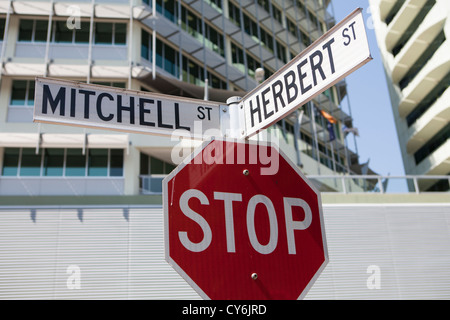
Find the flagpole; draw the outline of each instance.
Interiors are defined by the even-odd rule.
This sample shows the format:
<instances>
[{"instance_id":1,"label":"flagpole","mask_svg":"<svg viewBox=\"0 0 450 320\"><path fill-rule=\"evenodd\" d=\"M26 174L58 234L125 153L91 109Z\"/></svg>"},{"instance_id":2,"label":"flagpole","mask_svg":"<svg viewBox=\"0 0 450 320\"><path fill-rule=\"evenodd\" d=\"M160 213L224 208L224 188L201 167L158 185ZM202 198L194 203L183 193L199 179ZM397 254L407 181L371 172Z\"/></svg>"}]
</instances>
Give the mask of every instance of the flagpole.
<instances>
[{"instance_id":1,"label":"flagpole","mask_svg":"<svg viewBox=\"0 0 450 320\"><path fill-rule=\"evenodd\" d=\"M297 164L299 167L303 167L303 164L301 163L300 152L299 140L301 139L300 135L300 131L302 119L304 112L303 108L300 112L296 109L295 116L296 114L296 119L294 127L294 147L296 151Z\"/></svg>"},{"instance_id":2,"label":"flagpole","mask_svg":"<svg viewBox=\"0 0 450 320\"><path fill-rule=\"evenodd\" d=\"M332 158L333 168L334 172L337 172L336 167L335 159L334 154L334 148L333 144L334 140L331 140L330 142L331 148Z\"/></svg>"},{"instance_id":3,"label":"flagpole","mask_svg":"<svg viewBox=\"0 0 450 320\"><path fill-rule=\"evenodd\" d=\"M315 107L312 102L307 102L309 103L312 120L312 124L314 136L314 146L316 150L316 156L318 173L320 176L320 157L318 141L316 126L315 117Z\"/></svg>"}]
</instances>

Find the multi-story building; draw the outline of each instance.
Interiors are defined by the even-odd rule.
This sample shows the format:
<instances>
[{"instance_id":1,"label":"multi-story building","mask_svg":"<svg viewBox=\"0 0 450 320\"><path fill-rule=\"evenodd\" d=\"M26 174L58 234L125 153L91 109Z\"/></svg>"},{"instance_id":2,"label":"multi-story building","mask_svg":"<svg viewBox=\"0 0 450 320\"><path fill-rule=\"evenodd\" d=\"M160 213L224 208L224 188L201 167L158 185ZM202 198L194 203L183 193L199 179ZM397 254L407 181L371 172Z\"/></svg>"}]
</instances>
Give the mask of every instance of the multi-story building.
<instances>
[{"instance_id":1,"label":"multi-story building","mask_svg":"<svg viewBox=\"0 0 450 320\"><path fill-rule=\"evenodd\" d=\"M227 0L196 1L150 0L7 1L2 0L0 4L0 41L2 66L0 104L0 195L136 195L142 193L160 192L161 178L175 166L171 158L172 147L179 142L167 138L34 123L32 119L34 100L34 76L43 76L80 81L143 91L150 91L203 99L205 82L208 87L209 100L224 102L231 96L241 96L258 85L254 71L263 67L266 78L303 50L334 24L333 18L327 10L328 0L303 1ZM346 84L342 81L303 107L300 129L295 114L271 128L279 137L281 147L309 174L330 174L361 173L357 154L348 147L342 128L352 126L351 113L346 105ZM330 125L319 111L324 111L336 118L336 123ZM330 142L330 129L336 138Z\"/></svg>"},{"instance_id":2,"label":"multi-story building","mask_svg":"<svg viewBox=\"0 0 450 320\"><path fill-rule=\"evenodd\" d=\"M384 63L396 126L406 173L416 175L448 175L450 171L450 93L449 89L450 77L450 43L448 39L450 35L450 2L445 0L370 0L372 14L378 43ZM449 183L445 180L436 180L428 179L425 185L420 186L422 190L449 190Z\"/></svg>"}]
</instances>

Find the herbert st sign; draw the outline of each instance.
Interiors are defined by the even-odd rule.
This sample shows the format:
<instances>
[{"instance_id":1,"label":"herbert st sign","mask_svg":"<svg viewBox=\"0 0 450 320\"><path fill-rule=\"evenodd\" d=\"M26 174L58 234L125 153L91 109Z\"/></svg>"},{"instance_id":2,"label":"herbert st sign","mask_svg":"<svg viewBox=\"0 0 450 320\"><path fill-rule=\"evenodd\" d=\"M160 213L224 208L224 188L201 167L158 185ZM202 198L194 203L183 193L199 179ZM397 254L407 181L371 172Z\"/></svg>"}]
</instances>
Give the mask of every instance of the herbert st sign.
<instances>
[{"instance_id":1,"label":"herbert st sign","mask_svg":"<svg viewBox=\"0 0 450 320\"><path fill-rule=\"evenodd\" d=\"M118 130L129 132L144 133L162 135L173 135L197 138L202 139L208 130L220 128L220 105L214 102L143 92L63 80L37 77L35 87L35 98L34 121Z\"/></svg>"},{"instance_id":2,"label":"herbert st sign","mask_svg":"<svg viewBox=\"0 0 450 320\"><path fill-rule=\"evenodd\" d=\"M245 122L245 137L251 136L283 118L363 65L372 59L370 53L361 9L357 9L336 25L272 76L242 99Z\"/></svg>"}]
</instances>

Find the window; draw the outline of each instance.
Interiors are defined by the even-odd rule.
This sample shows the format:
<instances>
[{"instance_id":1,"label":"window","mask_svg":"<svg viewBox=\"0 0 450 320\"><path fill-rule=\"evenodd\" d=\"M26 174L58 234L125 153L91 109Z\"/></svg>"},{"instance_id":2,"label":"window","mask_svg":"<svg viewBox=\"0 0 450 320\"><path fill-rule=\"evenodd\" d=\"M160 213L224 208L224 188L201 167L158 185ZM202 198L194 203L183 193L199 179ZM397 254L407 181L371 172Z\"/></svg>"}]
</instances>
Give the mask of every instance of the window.
<instances>
[{"instance_id":1,"label":"window","mask_svg":"<svg viewBox=\"0 0 450 320\"><path fill-rule=\"evenodd\" d=\"M96 84L100 85L113 87L120 88L125 88L126 86L125 82L119 82L101 81L93 81L92 84Z\"/></svg>"},{"instance_id":2,"label":"window","mask_svg":"<svg viewBox=\"0 0 450 320\"><path fill-rule=\"evenodd\" d=\"M245 70L244 58L244 54L242 49L237 46L236 46L233 42L231 46L232 56L232 64L244 73L247 72L247 74L254 78L255 72L255 70L260 67L261 67L261 63L248 54L246 54L247 66L247 70ZM265 79L267 79L272 73L273 72L265 67L263 67L265 72Z\"/></svg>"},{"instance_id":3,"label":"window","mask_svg":"<svg viewBox=\"0 0 450 320\"><path fill-rule=\"evenodd\" d=\"M126 43L126 24L122 23L118 23L97 22L95 25L95 38L94 42L97 44L108 44L121 45Z\"/></svg>"},{"instance_id":4,"label":"window","mask_svg":"<svg viewBox=\"0 0 450 320\"><path fill-rule=\"evenodd\" d=\"M44 161L43 168L44 170L43 175L46 176L61 176L63 175L64 163L64 149L45 149L44 152Z\"/></svg>"},{"instance_id":5,"label":"window","mask_svg":"<svg viewBox=\"0 0 450 320\"><path fill-rule=\"evenodd\" d=\"M178 77L179 73L179 55L177 51L157 38L156 45L156 65L161 68L173 75ZM149 33L142 29L141 34L141 56L147 60L151 61L152 57L152 38Z\"/></svg>"},{"instance_id":6,"label":"window","mask_svg":"<svg viewBox=\"0 0 450 320\"><path fill-rule=\"evenodd\" d=\"M52 22L51 38L51 42L58 43L89 43L90 29L90 21L81 21L80 28L75 28L71 29L67 27L66 20L57 20ZM124 23L116 23L99 22L95 23L94 42L97 44L103 44L126 45L126 35L127 25ZM24 42L45 42L47 39L48 21L44 20L39 20L21 19L19 27L19 35L18 40Z\"/></svg>"},{"instance_id":7,"label":"window","mask_svg":"<svg viewBox=\"0 0 450 320\"><path fill-rule=\"evenodd\" d=\"M113 24L111 23L96 23L95 26L95 43L98 44L112 44L113 42L113 27L112 29Z\"/></svg>"},{"instance_id":8,"label":"window","mask_svg":"<svg viewBox=\"0 0 450 320\"><path fill-rule=\"evenodd\" d=\"M2 175L5 176L17 176L19 164L20 149L18 148L6 148L4 152L3 161Z\"/></svg>"},{"instance_id":9,"label":"window","mask_svg":"<svg viewBox=\"0 0 450 320\"><path fill-rule=\"evenodd\" d=\"M204 42L206 47L207 47L219 54L224 56L224 46L223 35L218 31L207 23L201 20L201 18L197 16L187 8L183 6L181 12L181 27L191 35L198 40L203 43ZM204 34L203 31L203 25L204 27Z\"/></svg>"},{"instance_id":10,"label":"window","mask_svg":"<svg viewBox=\"0 0 450 320\"><path fill-rule=\"evenodd\" d=\"M2 18L0 18L0 41L4 41L3 40L5 29L5 22L6 20Z\"/></svg>"},{"instance_id":11,"label":"window","mask_svg":"<svg viewBox=\"0 0 450 320\"><path fill-rule=\"evenodd\" d=\"M89 43L90 31L90 22L85 22L81 21L80 25L80 29L75 29L74 27L75 39L75 43Z\"/></svg>"},{"instance_id":12,"label":"window","mask_svg":"<svg viewBox=\"0 0 450 320\"><path fill-rule=\"evenodd\" d=\"M36 150L31 148L27 148L22 150L21 158L20 175L21 176L40 176L41 174L41 161L42 157L41 152L40 152L36 154Z\"/></svg>"},{"instance_id":13,"label":"window","mask_svg":"<svg viewBox=\"0 0 450 320\"><path fill-rule=\"evenodd\" d=\"M3 158L2 176L24 176L83 177L87 176L118 177L123 176L123 167L124 157L122 149L88 149L85 156L81 149L67 149L55 148L41 149L37 155L35 148L5 148Z\"/></svg>"},{"instance_id":14,"label":"window","mask_svg":"<svg viewBox=\"0 0 450 320\"><path fill-rule=\"evenodd\" d=\"M174 170L176 166L170 163L161 160L143 153L141 153L140 160L140 174L143 175L165 175L169 174L172 170Z\"/></svg>"},{"instance_id":15,"label":"window","mask_svg":"<svg viewBox=\"0 0 450 320\"><path fill-rule=\"evenodd\" d=\"M19 41L45 42L47 39L48 21L44 20L30 20L21 20L19 28Z\"/></svg>"},{"instance_id":16,"label":"window","mask_svg":"<svg viewBox=\"0 0 450 320\"><path fill-rule=\"evenodd\" d=\"M71 29L67 27L66 20L57 20L52 22L51 38L51 42L56 43L89 43L90 29L90 21L81 21L79 29L75 28ZM126 33L127 27L126 23L119 23L95 22L94 41L97 44L103 44L126 45ZM22 42L45 42L47 39L48 21L44 20L39 20L21 19L19 27L19 35L18 40Z\"/></svg>"},{"instance_id":17,"label":"window","mask_svg":"<svg viewBox=\"0 0 450 320\"><path fill-rule=\"evenodd\" d=\"M123 150L121 149L110 149L110 160L109 175L112 176L123 176L123 169L124 157Z\"/></svg>"},{"instance_id":18,"label":"window","mask_svg":"<svg viewBox=\"0 0 450 320\"><path fill-rule=\"evenodd\" d=\"M32 80L13 80L12 87L10 106L34 106L34 98L35 82Z\"/></svg>"},{"instance_id":19,"label":"window","mask_svg":"<svg viewBox=\"0 0 450 320\"><path fill-rule=\"evenodd\" d=\"M19 41L32 41L33 37L33 29L34 21L32 20L22 20L20 21L19 32Z\"/></svg>"},{"instance_id":20,"label":"window","mask_svg":"<svg viewBox=\"0 0 450 320\"><path fill-rule=\"evenodd\" d=\"M54 41L58 43L72 43L73 41L73 37L74 31L68 28L65 21L55 21L54 24L54 28L55 32Z\"/></svg>"},{"instance_id":21,"label":"window","mask_svg":"<svg viewBox=\"0 0 450 320\"><path fill-rule=\"evenodd\" d=\"M166 44L157 38L156 47L156 65L178 78L180 70L179 55L179 51ZM204 68L193 61L182 55L183 63L183 81L199 85L204 85ZM142 29L141 34L141 57L150 61L152 58L152 38L149 33ZM226 89L227 85L225 81L207 71L207 75L210 85L214 88L219 88Z\"/></svg>"},{"instance_id":22,"label":"window","mask_svg":"<svg viewBox=\"0 0 450 320\"><path fill-rule=\"evenodd\" d=\"M86 174L86 161L85 154L84 156L81 149L67 149L66 154L66 170L65 175L68 176L85 176Z\"/></svg>"}]
</instances>

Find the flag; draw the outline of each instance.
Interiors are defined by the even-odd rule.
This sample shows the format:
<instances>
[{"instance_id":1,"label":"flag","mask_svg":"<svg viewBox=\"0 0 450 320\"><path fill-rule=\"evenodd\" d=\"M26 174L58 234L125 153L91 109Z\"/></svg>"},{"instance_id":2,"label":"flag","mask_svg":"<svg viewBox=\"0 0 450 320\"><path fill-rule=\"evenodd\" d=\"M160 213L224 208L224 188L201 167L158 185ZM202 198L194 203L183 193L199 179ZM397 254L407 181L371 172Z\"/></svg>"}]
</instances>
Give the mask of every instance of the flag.
<instances>
[{"instance_id":1,"label":"flag","mask_svg":"<svg viewBox=\"0 0 450 320\"><path fill-rule=\"evenodd\" d=\"M332 116L328 113L323 110L320 110L321 115L331 123L333 124L337 122L337 120Z\"/></svg>"},{"instance_id":2,"label":"flag","mask_svg":"<svg viewBox=\"0 0 450 320\"><path fill-rule=\"evenodd\" d=\"M335 138L334 128L333 124L331 122L327 122L327 127L329 134L329 142L334 141L336 137Z\"/></svg>"}]
</instances>

